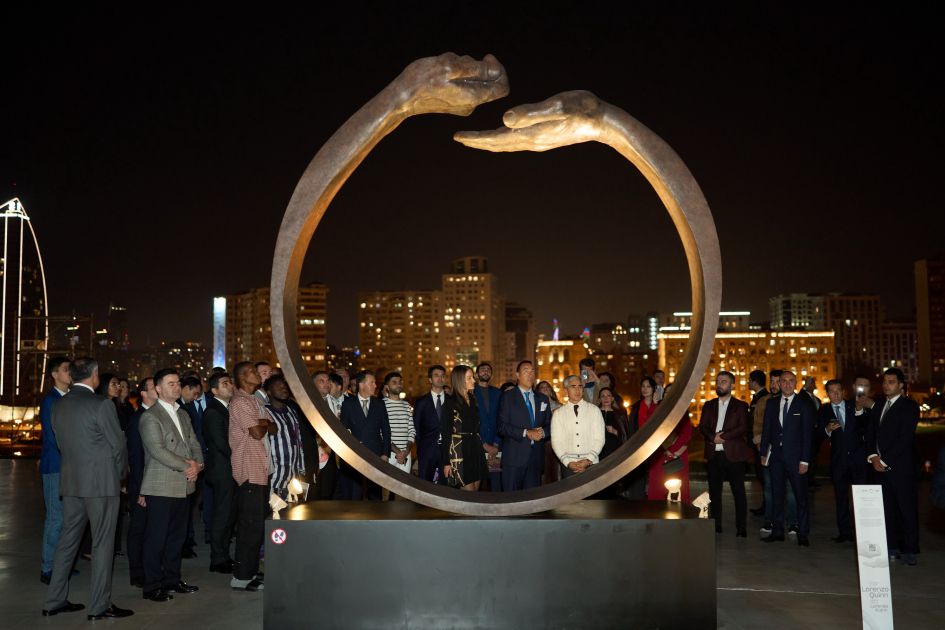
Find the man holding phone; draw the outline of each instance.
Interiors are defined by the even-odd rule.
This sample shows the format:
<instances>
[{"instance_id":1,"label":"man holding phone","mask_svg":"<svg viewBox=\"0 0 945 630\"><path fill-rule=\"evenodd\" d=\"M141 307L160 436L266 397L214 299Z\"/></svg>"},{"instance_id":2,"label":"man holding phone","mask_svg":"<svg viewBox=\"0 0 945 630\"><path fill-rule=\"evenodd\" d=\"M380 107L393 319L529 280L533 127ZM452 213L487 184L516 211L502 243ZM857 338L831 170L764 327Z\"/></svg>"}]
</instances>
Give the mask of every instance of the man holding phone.
<instances>
[{"instance_id":1,"label":"man holding phone","mask_svg":"<svg viewBox=\"0 0 945 630\"><path fill-rule=\"evenodd\" d=\"M865 436L866 418L862 415L858 417L854 414L855 404L853 400L843 400L843 388L839 379L832 379L826 382L826 389L830 404L823 404L818 413L818 431L831 442L831 476L835 490L836 512L838 535L831 540L837 543L854 540L852 516L849 505L851 484L864 484L866 480L865 451L864 440Z\"/></svg>"},{"instance_id":2,"label":"man holding phone","mask_svg":"<svg viewBox=\"0 0 945 630\"><path fill-rule=\"evenodd\" d=\"M583 396L586 401L592 404L596 403L599 391L599 379L595 371L596 364L591 357L586 357L580 360L579 365L580 374L583 385Z\"/></svg>"}]
</instances>

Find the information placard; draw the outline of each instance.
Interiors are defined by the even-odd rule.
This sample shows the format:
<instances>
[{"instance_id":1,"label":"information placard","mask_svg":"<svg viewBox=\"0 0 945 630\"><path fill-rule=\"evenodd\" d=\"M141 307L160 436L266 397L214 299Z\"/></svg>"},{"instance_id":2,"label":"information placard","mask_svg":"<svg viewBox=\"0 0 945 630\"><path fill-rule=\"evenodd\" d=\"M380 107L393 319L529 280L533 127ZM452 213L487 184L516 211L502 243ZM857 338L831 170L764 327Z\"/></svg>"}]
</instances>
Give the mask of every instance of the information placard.
<instances>
[{"instance_id":1,"label":"information placard","mask_svg":"<svg viewBox=\"0 0 945 630\"><path fill-rule=\"evenodd\" d=\"M853 496L863 628L873 630L884 630L894 628L888 553L882 491L882 487L878 485L853 485Z\"/></svg>"}]
</instances>

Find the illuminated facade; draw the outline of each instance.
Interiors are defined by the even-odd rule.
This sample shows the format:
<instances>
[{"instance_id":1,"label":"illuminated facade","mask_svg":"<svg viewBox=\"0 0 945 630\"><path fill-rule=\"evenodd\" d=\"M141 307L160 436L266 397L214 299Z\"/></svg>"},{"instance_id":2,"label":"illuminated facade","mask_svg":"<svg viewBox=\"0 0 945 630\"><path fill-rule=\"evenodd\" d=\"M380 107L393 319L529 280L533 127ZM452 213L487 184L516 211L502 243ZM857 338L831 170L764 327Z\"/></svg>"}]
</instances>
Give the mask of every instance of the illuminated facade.
<instances>
[{"instance_id":1,"label":"illuminated facade","mask_svg":"<svg viewBox=\"0 0 945 630\"><path fill-rule=\"evenodd\" d=\"M270 313L270 289L266 287L224 297L225 305L217 301L221 298L213 298L214 313L223 312L224 329L221 333L215 316L213 336L215 340L221 337L225 340L225 353L222 358L214 351L213 362L230 369L237 363L243 361L266 361L275 366L280 365L274 349ZM327 286L318 282L298 288L298 336L301 353L309 372L325 368L327 344Z\"/></svg>"},{"instance_id":2,"label":"illuminated facade","mask_svg":"<svg viewBox=\"0 0 945 630\"><path fill-rule=\"evenodd\" d=\"M487 361L494 365L504 365L504 352L506 348L505 300L498 292L498 279L488 272L488 261L481 257L467 257L453 261L451 273L442 275L442 317L441 346L443 363L448 368L458 364L474 366L479 362Z\"/></svg>"},{"instance_id":3,"label":"illuminated facade","mask_svg":"<svg viewBox=\"0 0 945 630\"><path fill-rule=\"evenodd\" d=\"M430 365L441 362L439 308L441 293L437 291L375 291L359 293L359 348L363 362L369 369L376 370L380 379L388 372L395 371L402 373L406 393L410 397L418 396L428 391L427 370Z\"/></svg>"},{"instance_id":4,"label":"illuminated facade","mask_svg":"<svg viewBox=\"0 0 945 630\"><path fill-rule=\"evenodd\" d=\"M937 388L945 387L945 256L915 261L914 267L917 317L918 379Z\"/></svg>"},{"instance_id":5,"label":"illuminated facade","mask_svg":"<svg viewBox=\"0 0 945 630\"><path fill-rule=\"evenodd\" d=\"M911 321L890 321L883 324L881 330L881 341L879 354L881 361L878 367L880 371L893 367L903 370L907 383L913 384L919 380L918 345L916 323Z\"/></svg>"},{"instance_id":6,"label":"illuminated facade","mask_svg":"<svg viewBox=\"0 0 945 630\"><path fill-rule=\"evenodd\" d=\"M557 341L539 341L537 345L537 369L538 381L549 381L558 396L560 401L566 396L563 387L563 382L566 377L580 373L579 364L580 360L590 355L584 339L565 339Z\"/></svg>"},{"instance_id":7,"label":"illuminated facade","mask_svg":"<svg viewBox=\"0 0 945 630\"><path fill-rule=\"evenodd\" d=\"M700 383L690 407L690 415L694 420L698 418L704 403L715 396L715 382L718 372L726 370L735 374L734 396L744 401L749 401L751 397L748 382L750 372L757 369L767 373L774 369L785 369L793 371L797 376L799 384L804 377L811 376L816 379L818 395L824 396L824 382L836 376L837 369L834 331L747 331L743 332L720 332L716 336L708 370ZM689 342L689 335L685 333L662 333L659 337L659 366L665 371L668 382L673 382L681 367L682 359Z\"/></svg>"},{"instance_id":8,"label":"illuminated facade","mask_svg":"<svg viewBox=\"0 0 945 630\"><path fill-rule=\"evenodd\" d=\"M49 333L47 296L42 257L31 221L19 199L13 198L0 207L0 214L3 218L3 257L0 261L0 274L2 289L2 305L0 309L0 404L12 405L37 403L44 387L46 349Z\"/></svg>"},{"instance_id":9,"label":"illuminated facade","mask_svg":"<svg viewBox=\"0 0 945 630\"><path fill-rule=\"evenodd\" d=\"M750 311L721 311L719 315L718 331L734 332L746 331L750 330ZM662 315L662 325L660 329L663 332L679 332L691 330L692 322L692 312L677 311L669 315Z\"/></svg>"}]
</instances>

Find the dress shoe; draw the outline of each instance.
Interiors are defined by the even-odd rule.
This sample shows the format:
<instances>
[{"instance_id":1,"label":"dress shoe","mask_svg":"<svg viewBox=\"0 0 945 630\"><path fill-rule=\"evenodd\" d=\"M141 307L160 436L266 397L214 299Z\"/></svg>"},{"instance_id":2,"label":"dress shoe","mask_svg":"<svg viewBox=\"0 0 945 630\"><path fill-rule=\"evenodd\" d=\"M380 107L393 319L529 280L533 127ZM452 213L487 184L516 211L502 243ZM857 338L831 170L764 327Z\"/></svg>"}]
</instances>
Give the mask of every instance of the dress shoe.
<instances>
[{"instance_id":1,"label":"dress shoe","mask_svg":"<svg viewBox=\"0 0 945 630\"><path fill-rule=\"evenodd\" d=\"M810 546L809 539L807 536L804 536L798 535L797 539L798 543L799 546L808 547Z\"/></svg>"},{"instance_id":2,"label":"dress shoe","mask_svg":"<svg viewBox=\"0 0 945 630\"><path fill-rule=\"evenodd\" d=\"M760 506L761 507L751 509L750 511L752 515L759 516L763 516L765 512L765 507L764 505Z\"/></svg>"},{"instance_id":3,"label":"dress shoe","mask_svg":"<svg viewBox=\"0 0 945 630\"><path fill-rule=\"evenodd\" d=\"M747 538L747 532L745 528L739 528L736 533L736 537L739 538Z\"/></svg>"},{"instance_id":4,"label":"dress shoe","mask_svg":"<svg viewBox=\"0 0 945 630\"><path fill-rule=\"evenodd\" d=\"M49 572L41 572L41 576L40 579L41 583L48 585L50 583L51 577L51 571Z\"/></svg>"},{"instance_id":5,"label":"dress shoe","mask_svg":"<svg viewBox=\"0 0 945 630\"><path fill-rule=\"evenodd\" d=\"M785 541L785 537L783 534L777 535L773 534L773 533L761 539L764 542L769 543L778 541L783 542Z\"/></svg>"},{"instance_id":6,"label":"dress shoe","mask_svg":"<svg viewBox=\"0 0 945 630\"><path fill-rule=\"evenodd\" d=\"M169 592L172 591L181 594L186 594L195 592L199 590L197 586L188 584L182 580L172 587L165 587L165 590Z\"/></svg>"},{"instance_id":7,"label":"dress shoe","mask_svg":"<svg viewBox=\"0 0 945 630\"><path fill-rule=\"evenodd\" d=\"M83 604L77 604L66 601L62 606L54 609L42 609L42 616L53 616L60 613L73 612L81 610L85 608Z\"/></svg>"},{"instance_id":8,"label":"dress shoe","mask_svg":"<svg viewBox=\"0 0 945 630\"><path fill-rule=\"evenodd\" d=\"M234 565L231 560L227 560L220 563L210 565L209 570L211 572L216 572L226 574L231 574L233 571Z\"/></svg>"},{"instance_id":9,"label":"dress shoe","mask_svg":"<svg viewBox=\"0 0 945 630\"><path fill-rule=\"evenodd\" d=\"M901 557L902 563L908 566L917 566L917 559L915 554L907 553L903 553Z\"/></svg>"},{"instance_id":10,"label":"dress shoe","mask_svg":"<svg viewBox=\"0 0 945 630\"><path fill-rule=\"evenodd\" d=\"M164 589L158 589L142 593L144 599L156 602L165 602L173 599L173 596Z\"/></svg>"},{"instance_id":11,"label":"dress shoe","mask_svg":"<svg viewBox=\"0 0 945 630\"><path fill-rule=\"evenodd\" d=\"M187 559L196 558L197 556L193 548L186 547L182 550L181 557Z\"/></svg>"},{"instance_id":12,"label":"dress shoe","mask_svg":"<svg viewBox=\"0 0 945 630\"><path fill-rule=\"evenodd\" d=\"M130 616L134 614L132 610L120 608L113 604L108 608L99 614L93 615L88 615L88 620L98 620L114 618L122 618Z\"/></svg>"},{"instance_id":13,"label":"dress shoe","mask_svg":"<svg viewBox=\"0 0 945 630\"><path fill-rule=\"evenodd\" d=\"M890 549L888 553L889 557L890 560L894 560L899 559L901 554L900 553L898 549Z\"/></svg>"},{"instance_id":14,"label":"dress shoe","mask_svg":"<svg viewBox=\"0 0 945 630\"><path fill-rule=\"evenodd\" d=\"M133 587L139 588L143 588L144 584L144 580L142 579L138 579L132 578L130 581L130 585Z\"/></svg>"}]
</instances>

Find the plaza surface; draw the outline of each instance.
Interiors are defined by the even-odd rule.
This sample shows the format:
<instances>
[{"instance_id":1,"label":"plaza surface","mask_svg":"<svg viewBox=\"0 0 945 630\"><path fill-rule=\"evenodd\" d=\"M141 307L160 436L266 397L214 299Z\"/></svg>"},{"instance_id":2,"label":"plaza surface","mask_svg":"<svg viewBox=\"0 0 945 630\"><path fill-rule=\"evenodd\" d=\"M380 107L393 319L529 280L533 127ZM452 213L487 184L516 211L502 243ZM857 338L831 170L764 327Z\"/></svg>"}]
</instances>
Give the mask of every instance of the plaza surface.
<instances>
[{"instance_id":1,"label":"plaza surface","mask_svg":"<svg viewBox=\"0 0 945 630\"><path fill-rule=\"evenodd\" d=\"M197 558L183 561L183 579L200 587L199 593L175 596L175 600L161 604L143 600L140 589L129 586L127 558L116 557L113 584L113 603L136 611L129 619L100 622L86 621L87 610L47 618L40 615L47 587L39 582L40 555L44 512L38 460L0 460L0 627L5 629L45 627L56 628L89 628L90 624L129 628L187 627L210 628L262 628L263 594L230 590L228 576L208 572L209 547L200 543ZM718 551L718 627L727 629L756 628L862 628L855 549L851 543L835 544L829 540L834 534L833 490L825 478L813 493L811 548L799 548L790 537L786 543L766 544L757 539L761 520L749 516L749 539L735 539L731 495L724 498L725 532L715 538ZM945 539L942 514L929 509L927 481L920 486L920 543L922 552L917 568L892 563L891 572L896 627L904 629L945 628ZM77 566L81 573L72 579L70 601L87 603L89 562L79 559ZM705 490L705 482L697 479L692 483L693 496ZM749 495L749 506L757 505L760 501L757 485Z\"/></svg>"}]
</instances>

